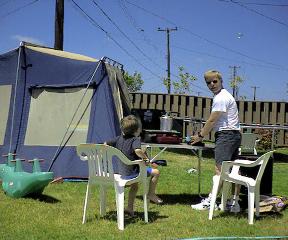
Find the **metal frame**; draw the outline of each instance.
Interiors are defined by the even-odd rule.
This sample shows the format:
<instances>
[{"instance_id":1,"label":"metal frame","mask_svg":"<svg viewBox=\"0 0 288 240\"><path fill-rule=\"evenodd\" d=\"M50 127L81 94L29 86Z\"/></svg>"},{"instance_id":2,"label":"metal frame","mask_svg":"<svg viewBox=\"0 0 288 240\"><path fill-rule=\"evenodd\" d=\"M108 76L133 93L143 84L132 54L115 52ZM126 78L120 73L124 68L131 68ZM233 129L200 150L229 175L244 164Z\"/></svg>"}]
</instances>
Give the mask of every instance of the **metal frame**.
<instances>
[{"instance_id":1,"label":"metal frame","mask_svg":"<svg viewBox=\"0 0 288 240\"><path fill-rule=\"evenodd\" d=\"M197 169L198 175L198 194L201 198L201 163L203 150L209 150L214 149L214 145L210 144L206 146L197 146L189 145L184 143L176 144L168 144L148 143L142 143L142 147L143 146L147 148L150 148L150 156L152 156L152 148L159 147L157 148L162 148L160 152L155 155L150 161L152 162L161 154L167 149L169 148L174 149L186 149L191 150L192 153L197 157L198 161L198 165Z\"/></svg>"}]
</instances>

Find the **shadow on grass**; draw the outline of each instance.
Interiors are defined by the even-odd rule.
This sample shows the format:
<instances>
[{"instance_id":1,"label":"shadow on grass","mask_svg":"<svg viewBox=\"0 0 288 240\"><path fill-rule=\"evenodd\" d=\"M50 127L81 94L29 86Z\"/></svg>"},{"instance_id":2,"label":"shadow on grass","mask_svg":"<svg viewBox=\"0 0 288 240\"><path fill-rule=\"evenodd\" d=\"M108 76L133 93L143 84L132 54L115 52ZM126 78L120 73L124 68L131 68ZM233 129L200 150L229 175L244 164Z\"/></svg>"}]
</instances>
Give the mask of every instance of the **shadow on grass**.
<instances>
[{"instance_id":1,"label":"shadow on grass","mask_svg":"<svg viewBox=\"0 0 288 240\"><path fill-rule=\"evenodd\" d=\"M248 220L248 210L246 209L242 209L241 207L241 212L237 213L226 212L220 211L214 211L213 218L229 217L229 216L233 217L234 216L236 218L241 219L243 218ZM256 219L257 220L263 220L268 217L271 217L279 219L283 217L283 216L281 213L277 212L262 212L258 217L254 215L254 223Z\"/></svg>"},{"instance_id":2,"label":"shadow on grass","mask_svg":"<svg viewBox=\"0 0 288 240\"><path fill-rule=\"evenodd\" d=\"M61 202L61 201L51 196L42 194L30 194L24 197L27 198L32 199L42 202L49 203L53 204Z\"/></svg>"},{"instance_id":3,"label":"shadow on grass","mask_svg":"<svg viewBox=\"0 0 288 240\"><path fill-rule=\"evenodd\" d=\"M286 154L275 152L273 153L274 157L274 162L283 163L288 163L288 155Z\"/></svg>"},{"instance_id":4,"label":"shadow on grass","mask_svg":"<svg viewBox=\"0 0 288 240\"><path fill-rule=\"evenodd\" d=\"M163 205L167 204L168 205L180 204L187 205L195 204L201 202L201 198L202 199L199 195L195 194L188 194L185 193L181 194L161 194L157 195L163 200ZM202 197L206 197L208 195L205 195ZM152 202L151 204L153 204Z\"/></svg>"},{"instance_id":5,"label":"shadow on grass","mask_svg":"<svg viewBox=\"0 0 288 240\"><path fill-rule=\"evenodd\" d=\"M124 222L125 226L135 223L139 221L144 221L144 212L134 212L134 216L133 217L127 214L124 215ZM115 211L110 211L106 213L105 216L101 217L98 215L97 215L93 217L87 218L87 222L91 222L95 221L100 218L110 221L115 221L116 225L117 223L117 212ZM148 209L148 222L152 223L158 219L168 218L168 216L161 216L158 211L149 211Z\"/></svg>"}]
</instances>

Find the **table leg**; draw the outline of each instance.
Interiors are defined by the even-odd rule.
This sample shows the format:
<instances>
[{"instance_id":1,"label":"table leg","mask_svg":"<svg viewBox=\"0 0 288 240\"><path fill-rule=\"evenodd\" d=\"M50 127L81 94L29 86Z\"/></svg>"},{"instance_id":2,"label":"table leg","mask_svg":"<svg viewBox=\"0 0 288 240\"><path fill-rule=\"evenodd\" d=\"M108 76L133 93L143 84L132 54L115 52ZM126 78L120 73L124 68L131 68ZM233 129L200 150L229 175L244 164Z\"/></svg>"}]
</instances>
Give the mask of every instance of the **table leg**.
<instances>
[{"instance_id":1,"label":"table leg","mask_svg":"<svg viewBox=\"0 0 288 240\"><path fill-rule=\"evenodd\" d=\"M192 153L197 157L198 161L198 168L197 166L198 170L197 168L198 174L198 194L202 199L201 192L201 167L202 153L202 149L195 150L191 149Z\"/></svg>"}]
</instances>

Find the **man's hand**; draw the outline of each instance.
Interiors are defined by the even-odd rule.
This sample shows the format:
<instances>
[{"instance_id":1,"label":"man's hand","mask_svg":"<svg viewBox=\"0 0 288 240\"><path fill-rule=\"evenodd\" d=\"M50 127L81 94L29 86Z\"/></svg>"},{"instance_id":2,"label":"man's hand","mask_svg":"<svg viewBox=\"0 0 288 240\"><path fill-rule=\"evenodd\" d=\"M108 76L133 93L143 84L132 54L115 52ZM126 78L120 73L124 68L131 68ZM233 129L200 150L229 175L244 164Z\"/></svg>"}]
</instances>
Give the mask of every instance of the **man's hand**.
<instances>
[{"instance_id":1,"label":"man's hand","mask_svg":"<svg viewBox=\"0 0 288 240\"><path fill-rule=\"evenodd\" d=\"M197 134L197 135L192 136L191 139L192 139L191 144L192 145L198 142L200 142L204 139L201 137Z\"/></svg>"}]
</instances>

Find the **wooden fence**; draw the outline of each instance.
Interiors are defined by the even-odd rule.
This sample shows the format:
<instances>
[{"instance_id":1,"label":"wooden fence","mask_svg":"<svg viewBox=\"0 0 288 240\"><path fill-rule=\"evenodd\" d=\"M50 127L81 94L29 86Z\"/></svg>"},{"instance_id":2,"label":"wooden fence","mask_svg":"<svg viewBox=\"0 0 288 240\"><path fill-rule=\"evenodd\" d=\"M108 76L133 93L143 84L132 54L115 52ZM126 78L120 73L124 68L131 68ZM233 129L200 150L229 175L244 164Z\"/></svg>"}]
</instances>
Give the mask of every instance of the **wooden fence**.
<instances>
[{"instance_id":1,"label":"wooden fence","mask_svg":"<svg viewBox=\"0 0 288 240\"><path fill-rule=\"evenodd\" d=\"M167 111L175 113L182 118L194 118L207 120L210 114L212 102L212 98L174 94L142 93L130 93L130 97L132 105L132 108L138 111L148 110L162 112ZM276 102L244 101L237 101L239 113L240 122L247 124L259 124L272 125L287 126L288 118L288 102ZM279 130L276 140L276 145L281 146L288 146L288 130Z\"/></svg>"}]
</instances>

